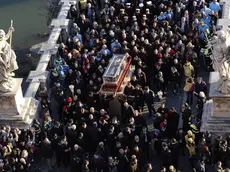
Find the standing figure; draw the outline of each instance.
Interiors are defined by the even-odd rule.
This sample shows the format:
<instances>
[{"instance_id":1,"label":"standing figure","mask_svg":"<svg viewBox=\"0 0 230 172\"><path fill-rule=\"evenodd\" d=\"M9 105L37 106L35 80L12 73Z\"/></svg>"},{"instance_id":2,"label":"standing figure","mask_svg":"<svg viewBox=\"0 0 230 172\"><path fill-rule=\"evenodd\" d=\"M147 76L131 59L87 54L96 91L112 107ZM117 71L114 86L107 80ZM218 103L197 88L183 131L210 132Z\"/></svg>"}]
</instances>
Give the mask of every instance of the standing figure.
<instances>
[{"instance_id":1,"label":"standing figure","mask_svg":"<svg viewBox=\"0 0 230 172\"><path fill-rule=\"evenodd\" d=\"M7 41L12 35L12 33L14 30L12 23L7 34L2 30L0 30L0 73L1 77L0 84L0 91L3 92L8 92L12 90L13 82L12 76L14 76L13 70L14 71L18 69L18 65L17 65L15 52L12 50L11 45L11 38L9 44Z\"/></svg>"},{"instance_id":2,"label":"standing figure","mask_svg":"<svg viewBox=\"0 0 230 172\"><path fill-rule=\"evenodd\" d=\"M229 28L226 32L222 30L216 32L217 36L214 36L211 41L208 42L208 47L212 49L212 53L210 57L212 59L213 63L213 67L215 71L219 72L220 77L219 82L218 89L217 87L216 91L226 94L230 93L230 68L229 64L230 56L230 32Z\"/></svg>"}]
</instances>

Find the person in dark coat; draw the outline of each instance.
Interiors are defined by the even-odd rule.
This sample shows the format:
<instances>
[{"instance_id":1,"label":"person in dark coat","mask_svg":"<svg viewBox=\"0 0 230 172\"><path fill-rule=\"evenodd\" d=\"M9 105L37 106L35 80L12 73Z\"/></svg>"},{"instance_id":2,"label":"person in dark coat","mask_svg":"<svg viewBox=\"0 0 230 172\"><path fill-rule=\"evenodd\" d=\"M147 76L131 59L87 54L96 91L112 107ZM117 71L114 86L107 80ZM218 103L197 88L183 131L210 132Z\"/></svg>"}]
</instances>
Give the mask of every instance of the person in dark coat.
<instances>
[{"instance_id":1,"label":"person in dark coat","mask_svg":"<svg viewBox=\"0 0 230 172\"><path fill-rule=\"evenodd\" d=\"M161 91L163 92L163 95L165 93L166 85L164 78L163 73L160 71L157 76L157 82L156 80L157 84L157 90L158 92Z\"/></svg>"},{"instance_id":2,"label":"person in dark coat","mask_svg":"<svg viewBox=\"0 0 230 172\"><path fill-rule=\"evenodd\" d=\"M162 142L162 153L161 151L162 159L162 165L166 167L167 167L172 163L171 150L170 151L169 146L166 142Z\"/></svg>"},{"instance_id":3,"label":"person in dark coat","mask_svg":"<svg viewBox=\"0 0 230 172\"><path fill-rule=\"evenodd\" d=\"M102 94L100 101L100 108L103 109L108 112L111 110L109 110L110 104L109 106L110 101L114 99L113 95Z\"/></svg>"},{"instance_id":4,"label":"person in dark coat","mask_svg":"<svg viewBox=\"0 0 230 172\"><path fill-rule=\"evenodd\" d=\"M141 132L143 126L146 126L147 128L147 124L145 119L143 115L141 115L136 109L134 114L135 126L135 133L139 135Z\"/></svg>"},{"instance_id":5,"label":"person in dark coat","mask_svg":"<svg viewBox=\"0 0 230 172\"><path fill-rule=\"evenodd\" d=\"M128 172L140 172L140 170L139 163L137 158L132 158L132 159L129 165L129 169Z\"/></svg>"},{"instance_id":6,"label":"person in dark coat","mask_svg":"<svg viewBox=\"0 0 230 172\"><path fill-rule=\"evenodd\" d=\"M77 139L76 137L76 142L79 146L79 147L83 148L84 151L85 147L85 141L84 134L80 132L78 135Z\"/></svg>"},{"instance_id":7,"label":"person in dark coat","mask_svg":"<svg viewBox=\"0 0 230 172\"><path fill-rule=\"evenodd\" d=\"M139 84L143 87L147 84L146 75L141 69L142 68L138 68L136 74L135 74L137 78Z\"/></svg>"},{"instance_id":8,"label":"person in dark coat","mask_svg":"<svg viewBox=\"0 0 230 172\"><path fill-rule=\"evenodd\" d=\"M84 144L83 148L86 152L90 150L90 146L89 145L91 141L90 142L90 137L87 125L85 122L83 122L81 127L80 127L78 131L80 132L78 133L83 133L84 140Z\"/></svg>"},{"instance_id":9,"label":"person in dark coat","mask_svg":"<svg viewBox=\"0 0 230 172\"><path fill-rule=\"evenodd\" d=\"M122 120L123 124L127 124L129 118L134 116L134 112L135 114L134 109L130 104L129 106L128 102L124 102L124 106L123 113L122 112L123 119Z\"/></svg>"},{"instance_id":10,"label":"person in dark coat","mask_svg":"<svg viewBox=\"0 0 230 172\"><path fill-rule=\"evenodd\" d=\"M119 163L118 164L118 170L119 172L122 171L128 171L128 162L129 164L128 158L125 151L121 148L119 150L118 159Z\"/></svg>"},{"instance_id":11,"label":"person in dark coat","mask_svg":"<svg viewBox=\"0 0 230 172\"><path fill-rule=\"evenodd\" d=\"M82 172L82 166L84 155L84 150L76 144L75 144L73 148L72 156L71 157L70 166L71 172L73 172L77 171Z\"/></svg>"},{"instance_id":12,"label":"person in dark coat","mask_svg":"<svg viewBox=\"0 0 230 172\"><path fill-rule=\"evenodd\" d=\"M185 134L182 128L179 128L177 133L176 140L178 141L179 147L179 154L183 153L181 154L184 155L185 155L185 150L184 152L185 146Z\"/></svg>"},{"instance_id":13,"label":"person in dark coat","mask_svg":"<svg viewBox=\"0 0 230 172\"><path fill-rule=\"evenodd\" d=\"M180 151L179 146L179 144L175 138L172 138L171 141L170 147L172 158L172 164L177 170L178 164L178 160L180 152L179 149Z\"/></svg>"},{"instance_id":14,"label":"person in dark coat","mask_svg":"<svg viewBox=\"0 0 230 172\"><path fill-rule=\"evenodd\" d=\"M90 22L83 13L81 16L81 20L79 20L78 25L80 29L80 33L83 35L86 35L84 34L88 31L86 30L89 30Z\"/></svg>"},{"instance_id":15,"label":"person in dark coat","mask_svg":"<svg viewBox=\"0 0 230 172\"><path fill-rule=\"evenodd\" d=\"M97 122L94 122L93 125L88 127L89 133L91 140L91 151L94 152L95 152L97 146L99 142L99 135L97 127L98 126Z\"/></svg>"},{"instance_id":16,"label":"person in dark coat","mask_svg":"<svg viewBox=\"0 0 230 172\"><path fill-rule=\"evenodd\" d=\"M143 111L144 103L144 94L143 90L140 85L136 85L135 89L134 90L135 101L134 99L135 103L134 104L135 109L138 109L139 111Z\"/></svg>"},{"instance_id":17,"label":"person in dark coat","mask_svg":"<svg viewBox=\"0 0 230 172\"><path fill-rule=\"evenodd\" d=\"M191 109L190 106L186 103L184 103L181 110L182 113L183 127L184 132L187 132L189 128L189 123L188 125L190 117L192 112L191 113Z\"/></svg>"},{"instance_id":18,"label":"person in dark coat","mask_svg":"<svg viewBox=\"0 0 230 172\"><path fill-rule=\"evenodd\" d=\"M42 153L43 157L46 161L48 167L51 172L52 169L52 160L51 162L53 155L53 151L51 145L51 143L48 138L45 138L42 145Z\"/></svg>"},{"instance_id":19,"label":"person in dark coat","mask_svg":"<svg viewBox=\"0 0 230 172\"><path fill-rule=\"evenodd\" d=\"M132 155L136 155L137 159L138 160L140 169L142 169L143 165L144 166L146 158L144 153L141 148L137 147L139 146L134 146L133 150Z\"/></svg>"},{"instance_id":20,"label":"person in dark coat","mask_svg":"<svg viewBox=\"0 0 230 172\"><path fill-rule=\"evenodd\" d=\"M105 162L103 158L99 155L96 153L93 155L93 157L91 161L91 166L93 171L103 171L103 170L105 167Z\"/></svg>"},{"instance_id":21,"label":"person in dark coat","mask_svg":"<svg viewBox=\"0 0 230 172\"><path fill-rule=\"evenodd\" d=\"M154 99L155 95L153 91L148 88L150 87L146 86L144 92L144 96L145 102L147 105L149 113L149 117L150 116L154 115L152 114L155 113L154 106Z\"/></svg>"},{"instance_id":22,"label":"person in dark coat","mask_svg":"<svg viewBox=\"0 0 230 172\"><path fill-rule=\"evenodd\" d=\"M195 82L195 91L198 95L201 91L204 92L204 93L207 97L207 83L206 85L205 80L204 82L202 77L198 77L197 80L197 82Z\"/></svg>"},{"instance_id":23,"label":"person in dark coat","mask_svg":"<svg viewBox=\"0 0 230 172\"><path fill-rule=\"evenodd\" d=\"M90 91L86 98L86 103L89 107L93 107L94 105L95 103L96 105L96 100L94 95L92 91Z\"/></svg>"},{"instance_id":24,"label":"person in dark coat","mask_svg":"<svg viewBox=\"0 0 230 172\"><path fill-rule=\"evenodd\" d=\"M124 94L128 96L133 94L134 88L134 86L130 83L132 82L128 82L124 89Z\"/></svg>"},{"instance_id":25,"label":"person in dark coat","mask_svg":"<svg viewBox=\"0 0 230 172\"><path fill-rule=\"evenodd\" d=\"M167 121L167 129L168 137L171 138L172 138L176 136L177 128L178 130L179 119L179 115L176 110L175 107L172 107L169 113Z\"/></svg>"},{"instance_id":26,"label":"person in dark coat","mask_svg":"<svg viewBox=\"0 0 230 172\"><path fill-rule=\"evenodd\" d=\"M144 141L143 142L143 151L144 151L147 158L149 160L151 155L150 152L150 146L151 142L152 138L151 140L151 135L146 126L144 126L143 125L142 130L140 134L140 140Z\"/></svg>"},{"instance_id":27,"label":"person in dark coat","mask_svg":"<svg viewBox=\"0 0 230 172\"><path fill-rule=\"evenodd\" d=\"M171 66L171 80L173 84L173 93L174 95L178 95L179 93L180 79L180 77L181 75L176 67L176 64L178 64L178 60L176 58L174 61L174 65Z\"/></svg>"}]
</instances>

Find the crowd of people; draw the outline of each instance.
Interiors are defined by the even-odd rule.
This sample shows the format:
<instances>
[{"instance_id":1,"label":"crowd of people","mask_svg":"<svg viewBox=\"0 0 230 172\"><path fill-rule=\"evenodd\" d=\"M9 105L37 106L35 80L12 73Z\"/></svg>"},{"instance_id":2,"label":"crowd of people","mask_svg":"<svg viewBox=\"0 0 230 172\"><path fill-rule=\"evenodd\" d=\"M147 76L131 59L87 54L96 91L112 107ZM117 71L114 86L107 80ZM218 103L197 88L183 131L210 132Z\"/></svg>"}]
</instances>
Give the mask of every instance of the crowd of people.
<instances>
[{"instance_id":1,"label":"crowd of people","mask_svg":"<svg viewBox=\"0 0 230 172\"><path fill-rule=\"evenodd\" d=\"M230 167L230 135L225 139L220 136L216 138L209 132L199 133L199 124L202 117L202 111L208 92L206 82L198 75L201 64L201 48L205 48L206 42L216 31L215 27L217 20L221 15L221 7L217 0L210 1L200 0L152 0L148 1L140 0L108 0L102 1L80 0L79 4L71 6L69 17L73 23L67 38L62 38L58 53L53 62L50 74L51 85L47 87L41 86L40 94L42 111L40 115L42 122L35 120L29 130L11 129L8 125L1 128L1 148L0 171L15 172L27 171L32 169L34 159L39 156L46 160L49 171L57 171L63 168L67 168L72 172L143 172L159 171L164 172L168 171L173 172L180 171L179 157L183 156L189 160L191 167L187 167L186 171L207 172L209 167L213 167L216 172L228 172ZM114 115L110 102L116 95L108 95L100 91L103 80L103 74L113 54L123 54L132 59L132 65L135 69L130 80L124 88L123 94L118 97L121 109L119 115ZM157 108L154 102L160 100L168 94L171 89L176 100L182 89L186 96L186 101L180 109L173 107L168 107L164 104ZM157 168L152 160L153 156L161 159L161 165ZM195 95L197 113L191 107ZM182 128L179 127L180 114L182 118ZM148 110L146 117L144 109L145 105ZM148 125L152 126L151 132ZM51 108L55 104L55 110Z\"/></svg>"}]
</instances>

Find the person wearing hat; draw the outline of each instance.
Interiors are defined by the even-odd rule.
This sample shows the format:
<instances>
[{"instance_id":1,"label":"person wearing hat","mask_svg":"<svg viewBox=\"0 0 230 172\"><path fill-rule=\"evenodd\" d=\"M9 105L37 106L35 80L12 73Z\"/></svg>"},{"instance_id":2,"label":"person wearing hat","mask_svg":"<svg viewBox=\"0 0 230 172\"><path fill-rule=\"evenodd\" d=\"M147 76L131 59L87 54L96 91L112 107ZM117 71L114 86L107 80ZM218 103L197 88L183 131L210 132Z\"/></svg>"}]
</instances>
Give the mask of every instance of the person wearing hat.
<instances>
[{"instance_id":1,"label":"person wearing hat","mask_svg":"<svg viewBox=\"0 0 230 172\"><path fill-rule=\"evenodd\" d=\"M59 67L64 64L64 60L60 55L56 57L54 61L54 67Z\"/></svg>"},{"instance_id":2,"label":"person wearing hat","mask_svg":"<svg viewBox=\"0 0 230 172\"><path fill-rule=\"evenodd\" d=\"M61 119L64 120L65 124L69 119L73 119L73 118L72 114L73 116L74 106L72 105L73 99L70 97L69 96L66 100L66 102L64 106L63 107L63 114Z\"/></svg>"},{"instance_id":3,"label":"person wearing hat","mask_svg":"<svg viewBox=\"0 0 230 172\"><path fill-rule=\"evenodd\" d=\"M169 172L177 172L176 168L172 165L170 166L169 167Z\"/></svg>"},{"instance_id":4,"label":"person wearing hat","mask_svg":"<svg viewBox=\"0 0 230 172\"><path fill-rule=\"evenodd\" d=\"M200 113L198 113L198 118L202 119L201 118L202 113L203 111L203 107L206 102L206 96L204 92L202 91L200 91L199 94L195 92L194 91L194 95L198 98L197 99L196 107L198 111L199 112L201 112L201 115Z\"/></svg>"},{"instance_id":5,"label":"person wearing hat","mask_svg":"<svg viewBox=\"0 0 230 172\"><path fill-rule=\"evenodd\" d=\"M196 148L195 144L194 139L190 138L187 139L187 144L186 146L187 150L187 154L189 158L189 162L190 162L192 168L194 168L196 163Z\"/></svg>"},{"instance_id":6,"label":"person wearing hat","mask_svg":"<svg viewBox=\"0 0 230 172\"><path fill-rule=\"evenodd\" d=\"M187 134L185 137L185 141L187 146L189 142L189 138L191 140L192 138L192 141L195 141L195 136L190 129L189 131L188 129Z\"/></svg>"}]
</instances>

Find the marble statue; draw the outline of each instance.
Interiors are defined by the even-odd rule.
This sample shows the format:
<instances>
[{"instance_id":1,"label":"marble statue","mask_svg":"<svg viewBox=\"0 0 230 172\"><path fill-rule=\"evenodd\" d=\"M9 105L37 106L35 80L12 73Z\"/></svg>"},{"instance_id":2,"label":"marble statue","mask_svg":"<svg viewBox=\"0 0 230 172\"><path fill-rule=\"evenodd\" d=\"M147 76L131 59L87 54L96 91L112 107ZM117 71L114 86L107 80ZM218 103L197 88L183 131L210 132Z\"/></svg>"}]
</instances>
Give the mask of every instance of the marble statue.
<instances>
[{"instance_id":1,"label":"marble statue","mask_svg":"<svg viewBox=\"0 0 230 172\"><path fill-rule=\"evenodd\" d=\"M212 51L211 52L210 58L212 59L213 67L215 71L219 72L220 77L219 81L218 86L216 89L216 91L217 91L224 94L230 94L230 49L230 30L225 31L221 30L219 31L217 31L215 36L212 37L208 42L208 48L211 48Z\"/></svg>"},{"instance_id":2,"label":"marble statue","mask_svg":"<svg viewBox=\"0 0 230 172\"><path fill-rule=\"evenodd\" d=\"M14 71L18 69L18 65L17 65L15 52L12 50L11 45L12 34L14 30L13 26L11 25L7 34L5 34L4 30L1 29L0 32L0 92L8 92L12 91L14 84L14 78L11 77L14 76L13 70ZM8 41L10 37L10 43L7 42L7 39Z\"/></svg>"}]
</instances>

